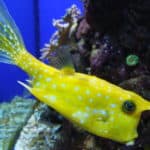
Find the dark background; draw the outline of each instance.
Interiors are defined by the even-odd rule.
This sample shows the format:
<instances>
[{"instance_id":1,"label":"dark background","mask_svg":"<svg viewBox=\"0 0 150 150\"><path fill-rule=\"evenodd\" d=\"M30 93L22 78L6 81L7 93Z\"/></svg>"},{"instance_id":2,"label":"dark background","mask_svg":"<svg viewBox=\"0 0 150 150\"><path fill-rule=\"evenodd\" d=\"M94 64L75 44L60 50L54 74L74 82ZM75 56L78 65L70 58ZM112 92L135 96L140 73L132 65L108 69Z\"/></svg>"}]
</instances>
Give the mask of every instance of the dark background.
<instances>
[{"instance_id":1,"label":"dark background","mask_svg":"<svg viewBox=\"0 0 150 150\"><path fill-rule=\"evenodd\" d=\"M55 29L52 25L52 19L55 18L59 18L64 15L66 8L69 8L73 3L78 5L81 9L82 7L82 3L78 0L25 0L21 1L17 0L4 0L12 17L13 17L16 23L19 28L24 40L26 47L32 54L38 58L40 54L39 50L44 46L44 43L48 43L50 38L50 37L55 30ZM10 101L14 96L19 95L23 95L24 91L23 87L17 83L18 80L23 81L27 78L27 75L18 68L12 65L2 64L0 64L0 101Z\"/></svg>"}]
</instances>

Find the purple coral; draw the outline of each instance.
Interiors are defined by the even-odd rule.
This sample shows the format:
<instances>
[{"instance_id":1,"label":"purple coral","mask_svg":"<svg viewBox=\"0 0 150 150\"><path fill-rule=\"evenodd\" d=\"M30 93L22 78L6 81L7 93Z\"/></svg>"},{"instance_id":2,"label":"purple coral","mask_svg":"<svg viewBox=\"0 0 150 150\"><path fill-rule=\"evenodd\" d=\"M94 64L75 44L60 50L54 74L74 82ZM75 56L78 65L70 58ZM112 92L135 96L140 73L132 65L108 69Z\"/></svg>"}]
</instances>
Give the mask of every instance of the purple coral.
<instances>
[{"instance_id":1,"label":"purple coral","mask_svg":"<svg viewBox=\"0 0 150 150\"><path fill-rule=\"evenodd\" d=\"M143 74L150 74L149 60L150 56L149 48L150 38L150 22L149 24L150 16L150 2L147 0L142 1L140 0L132 0L134 1L126 0L121 1L117 0L103 0L99 1L89 0L85 0L85 16L84 20L88 26L88 30L82 26L82 31L79 27L78 31L78 35L84 31L87 31L87 33L84 32L84 35L79 38L84 39L84 44L80 45L79 50L83 58L89 59L89 66L87 66L91 68L91 73L114 83L118 84L127 79ZM135 66L128 66L126 63L126 59L131 53L139 57L138 64ZM79 22L82 24L82 21Z\"/></svg>"}]
</instances>

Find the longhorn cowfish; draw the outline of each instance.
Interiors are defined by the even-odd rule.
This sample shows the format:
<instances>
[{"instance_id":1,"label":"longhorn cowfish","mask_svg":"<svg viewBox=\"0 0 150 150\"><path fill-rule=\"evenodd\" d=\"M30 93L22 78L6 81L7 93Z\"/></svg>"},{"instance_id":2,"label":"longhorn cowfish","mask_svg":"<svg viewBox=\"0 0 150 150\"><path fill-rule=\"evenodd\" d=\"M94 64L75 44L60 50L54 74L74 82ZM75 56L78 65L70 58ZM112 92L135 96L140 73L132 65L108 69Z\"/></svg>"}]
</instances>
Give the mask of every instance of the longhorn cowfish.
<instances>
[{"instance_id":1,"label":"longhorn cowfish","mask_svg":"<svg viewBox=\"0 0 150 150\"><path fill-rule=\"evenodd\" d=\"M150 110L150 102L133 92L125 90L119 87L104 80L91 75L84 74L76 72L74 70L69 64L69 58L64 56L68 56L67 49L59 52L59 56L64 63L63 67L60 69L47 65L37 59L28 52L25 47L21 36L19 31L13 20L9 14L5 5L2 0L0 0L0 61L4 63L13 64L19 67L23 70L30 76L31 80L29 85L19 81L19 83L31 92L37 99L53 108L54 109L73 123L93 134L99 136L123 143L134 141L134 139L138 137L137 128L140 118L142 112L146 110Z\"/></svg>"}]
</instances>

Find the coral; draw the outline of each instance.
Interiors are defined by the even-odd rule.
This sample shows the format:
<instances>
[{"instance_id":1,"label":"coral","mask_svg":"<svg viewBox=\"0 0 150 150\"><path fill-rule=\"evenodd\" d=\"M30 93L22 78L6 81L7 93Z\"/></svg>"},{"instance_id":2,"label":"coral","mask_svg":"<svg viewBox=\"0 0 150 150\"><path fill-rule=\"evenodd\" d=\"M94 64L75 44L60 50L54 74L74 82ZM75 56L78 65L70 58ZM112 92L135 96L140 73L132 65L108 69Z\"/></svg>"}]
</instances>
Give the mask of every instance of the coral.
<instances>
[{"instance_id":1,"label":"coral","mask_svg":"<svg viewBox=\"0 0 150 150\"><path fill-rule=\"evenodd\" d=\"M78 9L76 5L72 5L71 8L67 9L66 13L61 19L55 20L54 18L53 22L53 26L57 28L57 30L52 36L50 40L49 44L45 44L45 48L41 49L42 53L41 59L48 58L49 58L49 56L54 50L59 48L60 46L68 44L73 42L71 38L72 35L75 31L77 24L77 22L81 13L79 9Z\"/></svg>"},{"instance_id":2,"label":"coral","mask_svg":"<svg viewBox=\"0 0 150 150\"><path fill-rule=\"evenodd\" d=\"M18 137L16 141L17 141L14 148L16 150L65 150L69 149L74 150L81 150L79 149L89 150L93 148L95 149L97 146L97 150L99 149L95 142L95 138L92 136L88 135L80 129L77 129L74 127L67 121L54 111L44 104L39 103L25 125L20 132L20 136Z\"/></svg>"},{"instance_id":3,"label":"coral","mask_svg":"<svg viewBox=\"0 0 150 150\"><path fill-rule=\"evenodd\" d=\"M57 149L63 150L62 146L64 147L64 150L66 150L66 146L63 146L68 140L69 136L66 135L66 128L62 128L63 120L63 118L57 114L57 113L50 109L46 105L39 103L35 100L34 99L24 98L16 96L10 103L4 103L0 104L0 149L3 150L12 150L10 149L19 150L35 150L33 149L40 150L59 150Z\"/></svg>"},{"instance_id":4,"label":"coral","mask_svg":"<svg viewBox=\"0 0 150 150\"><path fill-rule=\"evenodd\" d=\"M15 146L14 145L17 139L22 128L26 123L30 116L33 112L33 109L36 104L36 101L32 99L26 99L24 100L23 98L19 97L16 96L12 101L11 103L4 103L0 104L0 149L3 150L8 150L13 149L11 148Z\"/></svg>"},{"instance_id":5,"label":"coral","mask_svg":"<svg viewBox=\"0 0 150 150\"><path fill-rule=\"evenodd\" d=\"M59 124L54 124L50 121L44 118L48 116L47 115L51 116L51 112L47 106L43 104L39 104L34 111L34 112L30 118L27 123L23 128L20 133L20 135L17 141L15 146L15 150L35 150L33 149L40 150L53 150L57 143L56 142L57 140L61 140L62 139L61 135L59 131L61 127L62 126L58 123Z\"/></svg>"}]
</instances>

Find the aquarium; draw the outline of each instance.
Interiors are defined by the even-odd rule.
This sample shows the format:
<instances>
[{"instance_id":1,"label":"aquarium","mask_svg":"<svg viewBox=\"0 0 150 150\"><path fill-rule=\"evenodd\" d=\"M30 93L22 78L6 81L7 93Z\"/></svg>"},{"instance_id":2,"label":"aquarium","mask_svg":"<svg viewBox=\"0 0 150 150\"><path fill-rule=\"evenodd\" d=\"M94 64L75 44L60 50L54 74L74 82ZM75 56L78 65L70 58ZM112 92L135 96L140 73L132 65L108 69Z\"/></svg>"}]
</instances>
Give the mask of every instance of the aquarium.
<instances>
[{"instance_id":1,"label":"aquarium","mask_svg":"<svg viewBox=\"0 0 150 150\"><path fill-rule=\"evenodd\" d=\"M101 0L97 1L89 0L82 0L62 1L56 0L52 2L47 0L43 1L29 1L27 0L22 2L6 0L0 0L0 70L1 68L0 80L0 150L87 150L110 150L119 149L121 150L150 149L150 120L150 60L150 26L149 22L150 18L150 2L147 0L143 1L113 0Z\"/></svg>"}]
</instances>

